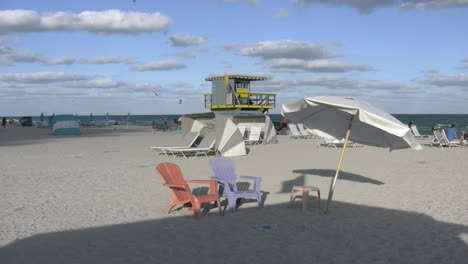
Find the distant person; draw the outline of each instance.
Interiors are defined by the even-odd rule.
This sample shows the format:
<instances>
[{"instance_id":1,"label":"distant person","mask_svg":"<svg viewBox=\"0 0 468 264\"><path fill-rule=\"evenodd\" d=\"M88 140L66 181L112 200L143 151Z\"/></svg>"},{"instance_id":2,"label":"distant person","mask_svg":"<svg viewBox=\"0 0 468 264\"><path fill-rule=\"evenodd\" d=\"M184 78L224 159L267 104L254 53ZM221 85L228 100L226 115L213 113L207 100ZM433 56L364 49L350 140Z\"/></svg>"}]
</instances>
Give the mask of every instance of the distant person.
<instances>
[{"instance_id":1,"label":"distant person","mask_svg":"<svg viewBox=\"0 0 468 264\"><path fill-rule=\"evenodd\" d=\"M412 134L414 135L414 133L412 127L414 124L414 122L413 121L409 121L408 126L409 127Z\"/></svg>"},{"instance_id":2,"label":"distant person","mask_svg":"<svg viewBox=\"0 0 468 264\"><path fill-rule=\"evenodd\" d=\"M450 128L448 128L445 130L447 138L450 141L457 140L461 142L459 143L463 143L463 137L458 136L457 133L456 125L455 124L451 124Z\"/></svg>"},{"instance_id":3,"label":"distant person","mask_svg":"<svg viewBox=\"0 0 468 264\"><path fill-rule=\"evenodd\" d=\"M5 129L7 123L6 119L4 116L2 119L2 125Z\"/></svg>"},{"instance_id":4,"label":"distant person","mask_svg":"<svg viewBox=\"0 0 468 264\"><path fill-rule=\"evenodd\" d=\"M164 125L167 126L167 118L165 115L163 118Z\"/></svg>"}]
</instances>

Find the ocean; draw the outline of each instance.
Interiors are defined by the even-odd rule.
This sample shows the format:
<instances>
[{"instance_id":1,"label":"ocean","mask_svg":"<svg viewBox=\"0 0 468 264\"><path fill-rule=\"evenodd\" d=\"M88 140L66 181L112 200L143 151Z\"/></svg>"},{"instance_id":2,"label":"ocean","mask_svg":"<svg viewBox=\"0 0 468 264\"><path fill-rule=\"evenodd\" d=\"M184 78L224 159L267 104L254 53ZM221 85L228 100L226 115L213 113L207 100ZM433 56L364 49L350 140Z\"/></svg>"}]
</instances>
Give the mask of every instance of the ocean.
<instances>
[{"instance_id":1,"label":"ocean","mask_svg":"<svg viewBox=\"0 0 468 264\"><path fill-rule=\"evenodd\" d=\"M451 124L456 124L460 133L464 130L468 132L468 115L452 114L394 114L392 115L406 125L409 121L413 121L421 134L432 134L432 126L448 127ZM166 117L169 126L173 125L176 120L182 116L180 115L131 115L129 121L129 125L146 126L151 126L153 119L161 123L162 118ZM115 120L122 125L127 125L127 115L109 115L109 120ZM269 114L273 122L280 122L281 118L281 114ZM87 115L88 116L78 116L79 119L84 122L89 122L91 116ZM93 120L105 120L105 115L94 115ZM33 121L40 121L40 116L33 116ZM19 118L18 116L13 118Z\"/></svg>"}]
</instances>

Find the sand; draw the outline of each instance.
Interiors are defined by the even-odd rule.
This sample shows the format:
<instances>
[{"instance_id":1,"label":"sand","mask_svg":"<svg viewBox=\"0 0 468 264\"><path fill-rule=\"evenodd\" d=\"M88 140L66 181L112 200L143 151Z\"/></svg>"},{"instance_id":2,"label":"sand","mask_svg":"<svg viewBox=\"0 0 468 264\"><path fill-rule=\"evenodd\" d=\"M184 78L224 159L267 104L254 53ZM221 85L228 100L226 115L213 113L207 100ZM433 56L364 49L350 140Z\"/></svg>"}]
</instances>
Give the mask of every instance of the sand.
<instances>
[{"instance_id":1,"label":"sand","mask_svg":"<svg viewBox=\"0 0 468 264\"><path fill-rule=\"evenodd\" d=\"M468 263L468 148L439 149L427 147L423 151L405 150L391 151L367 146L347 150L329 214L320 213L313 193L307 212L302 212L300 199L292 208L288 207L289 195L292 185L314 185L322 190L322 206L325 207L330 180L337 165L340 149L317 148L317 139L302 140L279 136L279 144L250 146L248 156L233 157L238 175L262 177L262 189L265 199L263 208L258 209L254 200L244 201L236 212L220 216L216 208L206 208L200 220L194 219L192 211L182 209L166 214L171 194L155 171L156 164L168 161L179 165L187 179L208 179L212 174L206 157L184 159L154 155L148 147L155 145L164 145L178 142L181 134L157 132L153 135L148 127L82 129L82 135L77 137L49 136L49 129L7 127L0 130L0 263L280 263L303 261L310 263ZM260 224L272 224L277 228L270 231L259 231L253 227ZM193 185L194 192L200 194L206 191L203 185Z\"/></svg>"}]
</instances>

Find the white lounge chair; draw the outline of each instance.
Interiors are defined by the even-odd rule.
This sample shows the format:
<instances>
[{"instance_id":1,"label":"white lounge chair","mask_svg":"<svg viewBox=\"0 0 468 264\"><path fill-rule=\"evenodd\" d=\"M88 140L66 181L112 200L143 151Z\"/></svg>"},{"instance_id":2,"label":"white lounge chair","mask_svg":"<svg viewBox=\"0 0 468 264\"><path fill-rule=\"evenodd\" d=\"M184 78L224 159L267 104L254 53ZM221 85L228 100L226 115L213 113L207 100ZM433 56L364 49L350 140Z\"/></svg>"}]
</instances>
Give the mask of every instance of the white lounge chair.
<instances>
[{"instance_id":1,"label":"white lounge chair","mask_svg":"<svg viewBox=\"0 0 468 264\"><path fill-rule=\"evenodd\" d=\"M322 142L318 142L318 146L321 147L335 147L333 148L343 147L345 142L345 139L339 140L334 139L334 140L327 138L323 138L324 141ZM348 147L356 148L357 146L357 144L353 142L348 140Z\"/></svg>"},{"instance_id":2,"label":"white lounge chair","mask_svg":"<svg viewBox=\"0 0 468 264\"><path fill-rule=\"evenodd\" d=\"M463 143L462 145L458 140L455 140L449 141L447 137L444 129L441 129L441 132L443 137L444 143L443 143L444 145L450 147L448 148L455 147L463 147Z\"/></svg>"},{"instance_id":3,"label":"white lounge chair","mask_svg":"<svg viewBox=\"0 0 468 264\"><path fill-rule=\"evenodd\" d=\"M303 138L312 138L314 135L308 132L304 127L303 123L298 123L297 126L299 128L299 132L302 134Z\"/></svg>"},{"instance_id":4,"label":"white lounge chair","mask_svg":"<svg viewBox=\"0 0 468 264\"><path fill-rule=\"evenodd\" d=\"M427 139L425 140L432 138L432 136L430 135L422 135L420 134L416 125L412 125L410 129L412 130L413 134L416 138L417 139L421 139L419 140Z\"/></svg>"},{"instance_id":5,"label":"white lounge chair","mask_svg":"<svg viewBox=\"0 0 468 264\"><path fill-rule=\"evenodd\" d=\"M180 155L187 159L187 155L194 154L195 158L196 157L200 154L204 155L208 158L208 153L215 151L215 147L216 133L214 132L210 132L204 136L200 143L197 147L187 148L172 148L166 149L166 152L175 156Z\"/></svg>"},{"instance_id":6,"label":"white lounge chair","mask_svg":"<svg viewBox=\"0 0 468 264\"><path fill-rule=\"evenodd\" d=\"M445 141L442 134L441 130L443 130L442 127L441 129L437 129L433 130L434 137L430 142L432 147L443 147Z\"/></svg>"},{"instance_id":7,"label":"white lounge chair","mask_svg":"<svg viewBox=\"0 0 468 264\"><path fill-rule=\"evenodd\" d=\"M260 134L261 136L261 127L251 127L250 134L249 133L249 137L246 141L245 139L245 143L253 145L261 143Z\"/></svg>"},{"instance_id":8,"label":"white lounge chair","mask_svg":"<svg viewBox=\"0 0 468 264\"><path fill-rule=\"evenodd\" d=\"M167 149L184 148L189 148L195 145L195 143L200 134L199 132L188 132L184 137L181 143L176 145L168 146L156 146L150 147L152 150L156 152L165 154L167 156L168 153L166 151Z\"/></svg>"},{"instance_id":9,"label":"white lounge chair","mask_svg":"<svg viewBox=\"0 0 468 264\"><path fill-rule=\"evenodd\" d=\"M288 123L288 127L290 131L289 137L292 138L303 138L305 137L301 134L299 132L296 126L296 124Z\"/></svg>"},{"instance_id":10,"label":"white lounge chair","mask_svg":"<svg viewBox=\"0 0 468 264\"><path fill-rule=\"evenodd\" d=\"M246 127L244 126L238 126L238 128L243 138L245 139L245 135Z\"/></svg>"}]
</instances>

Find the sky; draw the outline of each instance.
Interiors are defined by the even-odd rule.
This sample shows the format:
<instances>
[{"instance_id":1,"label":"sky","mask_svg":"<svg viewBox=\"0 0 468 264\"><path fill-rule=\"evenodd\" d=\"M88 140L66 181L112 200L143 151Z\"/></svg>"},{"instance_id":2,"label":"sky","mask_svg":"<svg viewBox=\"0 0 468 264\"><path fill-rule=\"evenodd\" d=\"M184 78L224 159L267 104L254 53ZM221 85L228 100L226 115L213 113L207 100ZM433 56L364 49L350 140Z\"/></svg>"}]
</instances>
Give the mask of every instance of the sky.
<instances>
[{"instance_id":1,"label":"sky","mask_svg":"<svg viewBox=\"0 0 468 264\"><path fill-rule=\"evenodd\" d=\"M66 114L88 115L92 114L180 114L205 112L203 94L211 93L211 83L204 79L214 75L240 73L266 76L268 80L253 82L251 92L277 93L277 108L269 113L280 113L282 104L313 96L328 95L352 97L366 101L387 112L397 114L468 114L468 0L222 0L90 0L70 1L48 0L0 0L0 115L7 116Z\"/></svg>"}]
</instances>

